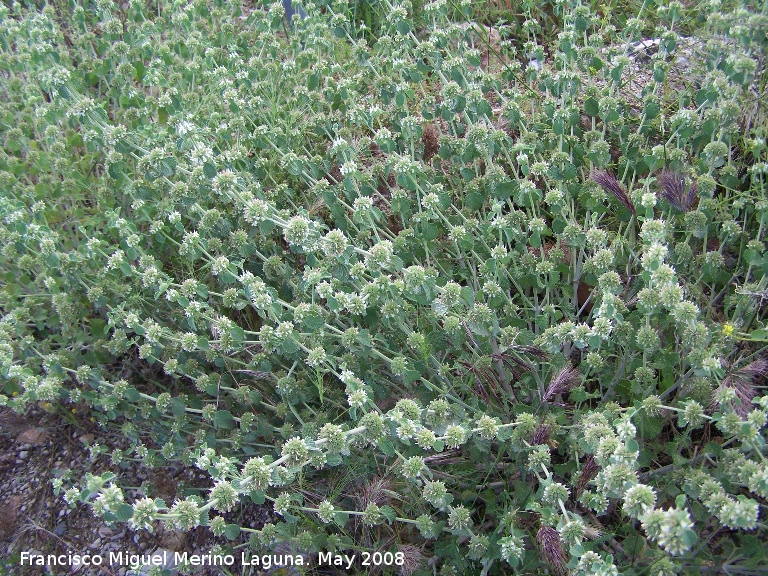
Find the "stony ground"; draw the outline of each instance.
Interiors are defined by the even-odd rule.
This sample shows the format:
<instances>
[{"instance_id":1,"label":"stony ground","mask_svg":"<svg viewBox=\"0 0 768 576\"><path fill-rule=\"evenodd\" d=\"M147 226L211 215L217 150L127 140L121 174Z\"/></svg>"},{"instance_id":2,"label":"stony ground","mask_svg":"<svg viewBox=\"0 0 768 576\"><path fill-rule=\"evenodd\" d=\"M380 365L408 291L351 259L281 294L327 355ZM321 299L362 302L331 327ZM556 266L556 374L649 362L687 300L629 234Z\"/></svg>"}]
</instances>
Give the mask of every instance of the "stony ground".
<instances>
[{"instance_id":1,"label":"stony ground","mask_svg":"<svg viewBox=\"0 0 768 576\"><path fill-rule=\"evenodd\" d=\"M108 554L112 551L130 554L148 554L159 550L198 552L208 551L217 542L205 527L186 534L160 528L153 534L146 531L134 532L122 524L111 528L92 514L89 506L69 507L60 496L53 495L51 479L71 470L73 479L82 478L86 472L99 473L110 470L118 474L118 483L126 488L126 495L130 500L140 494L163 498L167 502L173 502L178 491L195 488L204 489L212 484L207 473L193 468L167 467L151 470L135 462L118 471L110 464L108 454L92 460L87 446L96 442L113 447L120 446L121 439L118 434L106 433L76 414L66 418L36 408L23 416L4 408L0 410L0 575L39 576L43 574L61 574L130 576L128 567L105 568L98 570L61 568L42 573L40 567L19 567L20 553L26 551L47 554ZM261 527L269 517L267 510L252 505L237 511L232 521L244 526ZM231 574L241 573L236 565Z\"/></svg>"}]
</instances>

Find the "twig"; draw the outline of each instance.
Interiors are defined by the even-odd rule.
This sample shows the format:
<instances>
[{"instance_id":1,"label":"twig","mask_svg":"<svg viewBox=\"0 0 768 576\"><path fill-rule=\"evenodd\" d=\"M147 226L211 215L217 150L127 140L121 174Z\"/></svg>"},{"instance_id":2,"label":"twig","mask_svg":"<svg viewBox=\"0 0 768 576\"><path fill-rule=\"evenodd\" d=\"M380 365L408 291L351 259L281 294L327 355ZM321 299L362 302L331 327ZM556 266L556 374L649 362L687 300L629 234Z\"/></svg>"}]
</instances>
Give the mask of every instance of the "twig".
<instances>
[{"instance_id":1,"label":"twig","mask_svg":"<svg viewBox=\"0 0 768 576\"><path fill-rule=\"evenodd\" d=\"M639 479L643 481L658 475L664 474L673 470L680 468L681 464L670 464L657 469L648 471L640 474ZM702 453L686 462L685 465L689 465L694 464L710 456L708 453Z\"/></svg>"},{"instance_id":2,"label":"twig","mask_svg":"<svg viewBox=\"0 0 768 576\"><path fill-rule=\"evenodd\" d=\"M659 399L663 400L670 395L680 387L680 385L686 381L688 376L692 373L693 369L691 367L681 378L666 390L659 395Z\"/></svg>"},{"instance_id":3,"label":"twig","mask_svg":"<svg viewBox=\"0 0 768 576\"><path fill-rule=\"evenodd\" d=\"M498 345L494 336L490 336L489 341L494 354L496 370L500 380L501 385L504 390L510 397L512 402L516 403L518 401L510 384L510 379L502 358L500 356Z\"/></svg>"},{"instance_id":4,"label":"twig","mask_svg":"<svg viewBox=\"0 0 768 576\"><path fill-rule=\"evenodd\" d=\"M603 396L602 401L604 403L610 399L613 395L615 388L623 375L624 375L624 371L628 361L628 355L627 350L625 350L621 363L617 370L613 379L608 389Z\"/></svg>"},{"instance_id":5,"label":"twig","mask_svg":"<svg viewBox=\"0 0 768 576\"><path fill-rule=\"evenodd\" d=\"M597 527L601 534L610 534L610 532L606 530L594 514L589 510L579 505L578 508L580 512L587 515L592 523ZM615 537L611 536L607 541L610 545L614 552L620 553L623 556L627 555L626 554L621 544L616 541Z\"/></svg>"},{"instance_id":6,"label":"twig","mask_svg":"<svg viewBox=\"0 0 768 576\"><path fill-rule=\"evenodd\" d=\"M41 531L51 536L57 540L70 551L77 549L75 548L59 536L36 523L33 519L27 516L26 520L26 524L19 534L19 538L26 530L32 529ZM104 566L98 566L99 569L111 576L116 576L116 573ZM81 567L85 567L84 563Z\"/></svg>"}]
</instances>

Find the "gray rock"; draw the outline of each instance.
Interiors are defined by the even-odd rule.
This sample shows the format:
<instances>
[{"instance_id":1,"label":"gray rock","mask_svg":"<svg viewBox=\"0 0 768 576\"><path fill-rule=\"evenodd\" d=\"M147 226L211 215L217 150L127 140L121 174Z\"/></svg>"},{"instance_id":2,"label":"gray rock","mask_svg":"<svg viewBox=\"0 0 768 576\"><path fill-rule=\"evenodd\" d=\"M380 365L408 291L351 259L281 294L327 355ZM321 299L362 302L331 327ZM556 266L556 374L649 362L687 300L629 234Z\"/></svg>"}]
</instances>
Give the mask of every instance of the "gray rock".
<instances>
[{"instance_id":1,"label":"gray rock","mask_svg":"<svg viewBox=\"0 0 768 576\"><path fill-rule=\"evenodd\" d=\"M174 561L175 555L173 551L165 549L159 548L152 552L153 557L158 556L164 559L164 563L160 567L165 570L169 570L171 576L175 576L179 573L178 568ZM129 570L126 572L126 576L148 576L150 569L154 566L143 566L137 570Z\"/></svg>"}]
</instances>

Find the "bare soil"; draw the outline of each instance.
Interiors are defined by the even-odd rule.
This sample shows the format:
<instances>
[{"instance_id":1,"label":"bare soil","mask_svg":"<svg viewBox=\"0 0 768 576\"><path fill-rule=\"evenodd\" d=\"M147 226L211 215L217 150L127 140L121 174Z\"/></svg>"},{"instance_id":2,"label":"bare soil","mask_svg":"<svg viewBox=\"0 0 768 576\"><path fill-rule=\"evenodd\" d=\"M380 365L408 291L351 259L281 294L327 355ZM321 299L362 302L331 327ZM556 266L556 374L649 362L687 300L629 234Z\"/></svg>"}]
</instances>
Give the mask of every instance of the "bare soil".
<instances>
[{"instance_id":1,"label":"bare soil","mask_svg":"<svg viewBox=\"0 0 768 576\"><path fill-rule=\"evenodd\" d=\"M77 414L65 416L35 407L23 416L5 408L0 409L0 575L39 576L43 574L63 575L67 574L128 576L132 572L125 566L105 566L101 568L20 566L21 552L44 554L101 554L107 557L110 551L131 554L150 554L159 549L200 553L208 552L214 544L227 544L224 538L215 538L207 528L198 528L188 533L182 533L159 526L151 533L145 530L134 532L125 524L110 526L91 512L90 506L81 504L71 509L60 494L54 495L51 480L70 471L72 480L81 480L87 471L97 475L110 470L118 475L116 483L124 488L127 501L146 496L163 498L168 504L194 490L204 494L213 483L207 472L178 465L149 469L139 461L131 461L118 468L111 463L109 454L102 454L93 459L87 446L97 442L102 445L127 448L118 433L101 430L93 423ZM242 506L231 513L231 521L247 527L260 528L271 518L267 509L250 504ZM229 572L239 575L240 569L234 565ZM204 570L200 574L222 574ZM233 545L245 540L242 535Z\"/></svg>"}]
</instances>

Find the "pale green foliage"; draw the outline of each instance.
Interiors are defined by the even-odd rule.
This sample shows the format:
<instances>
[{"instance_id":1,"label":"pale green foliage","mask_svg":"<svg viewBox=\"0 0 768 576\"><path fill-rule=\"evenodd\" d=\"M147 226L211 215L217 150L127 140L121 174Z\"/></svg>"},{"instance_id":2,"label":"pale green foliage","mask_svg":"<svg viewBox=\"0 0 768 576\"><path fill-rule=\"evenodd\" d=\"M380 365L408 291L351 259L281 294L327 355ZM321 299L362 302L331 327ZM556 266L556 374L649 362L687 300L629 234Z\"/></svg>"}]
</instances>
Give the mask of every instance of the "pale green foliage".
<instances>
[{"instance_id":1,"label":"pale green foliage","mask_svg":"<svg viewBox=\"0 0 768 576\"><path fill-rule=\"evenodd\" d=\"M522 2L515 14L466 2L305 2L306 17L284 27L280 2L243 12L240 3L171 1L158 15L145 2L52 8L0 7L0 36L3 154L0 158L1 404L21 412L34 403L69 413L81 407L100 428L123 434L131 448L110 446L108 433L89 447L94 471L136 459L151 469L177 461L210 474L209 489L168 502L143 496L131 500L114 474L52 478L53 490L72 506L88 502L103 520L151 531L160 521L181 531L207 526L215 536L264 554L287 544L300 551L383 549L411 550L412 574L543 573L607 574L692 572L727 561L738 570L766 569L757 542L765 536L767 398L756 388L765 372L766 225L768 218L765 111L754 103L765 84L766 16L752 3L652 3L613 12L577 2ZM257 529L228 523L249 502L270 506L278 520ZM491 30L472 21L472 16L503 23Z\"/></svg>"}]
</instances>

